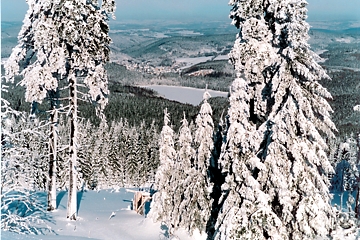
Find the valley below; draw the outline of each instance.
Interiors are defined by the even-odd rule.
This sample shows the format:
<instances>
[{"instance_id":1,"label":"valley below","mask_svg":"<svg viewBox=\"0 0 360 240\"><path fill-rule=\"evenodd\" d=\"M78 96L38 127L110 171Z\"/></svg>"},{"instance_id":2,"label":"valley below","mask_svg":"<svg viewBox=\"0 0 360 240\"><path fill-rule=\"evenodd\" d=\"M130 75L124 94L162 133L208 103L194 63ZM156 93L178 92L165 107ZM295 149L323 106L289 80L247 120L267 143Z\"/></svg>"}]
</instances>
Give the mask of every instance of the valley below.
<instances>
[{"instance_id":1,"label":"valley below","mask_svg":"<svg viewBox=\"0 0 360 240\"><path fill-rule=\"evenodd\" d=\"M110 89L116 89L118 85L135 87L146 86L157 92L144 97L148 98L160 97L165 101L171 101L175 104L190 104L195 108L201 101L201 95L207 85L210 90L223 92L212 96L226 98L229 87L236 76L233 67L229 62L227 56L233 45L237 31L235 27L222 22L194 23L167 23L148 24L145 29L141 23L126 23L113 21L110 25L110 35L113 41L111 48L111 62L107 66L110 85ZM334 111L332 117L338 128L337 136L345 136L358 131L360 127L360 113L353 111L353 106L360 104L360 28L353 27L355 23L340 23L329 25L321 22L311 23L310 38L309 42L313 51L319 55L318 61L327 71L332 80L330 81L325 80L321 82L334 97L328 100ZM2 62L8 58L12 48L16 45L17 35L22 23L8 22L2 22L2 46L1 52ZM22 102L21 109L29 106L20 99L21 94L12 94L14 103ZM222 104L223 110L226 110L227 106ZM201 89L199 93L192 88ZM113 104L110 97L109 105ZM110 94L118 95L116 91ZM134 97L140 97L136 93Z\"/></svg>"}]
</instances>

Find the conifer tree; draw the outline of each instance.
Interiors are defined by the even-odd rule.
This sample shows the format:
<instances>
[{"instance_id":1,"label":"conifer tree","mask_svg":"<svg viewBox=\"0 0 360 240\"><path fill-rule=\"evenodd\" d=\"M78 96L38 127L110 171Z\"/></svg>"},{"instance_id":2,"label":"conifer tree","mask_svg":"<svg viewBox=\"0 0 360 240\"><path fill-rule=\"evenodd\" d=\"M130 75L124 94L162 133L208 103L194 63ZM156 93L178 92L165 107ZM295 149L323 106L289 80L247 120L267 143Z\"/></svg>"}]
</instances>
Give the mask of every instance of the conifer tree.
<instances>
[{"instance_id":1,"label":"conifer tree","mask_svg":"<svg viewBox=\"0 0 360 240\"><path fill-rule=\"evenodd\" d=\"M159 144L158 146L159 141L159 137L160 137L154 121L153 121L150 127L147 131L147 134L149 137L148 156L148 165L149 163L148 170L149 168L148 177L148 182L152 185L155 181L155 176L157 167L158 169L159 163Z\"/></svg>"},{"instance_id":2,"label":"conifer tree","mask_svg":"<svg viewBox=\"0 0 360 240\"><path fill-rule=\"evenodd\" d=\"M79 123L79 142L81 142L81 144L78 149L78 171L81 176L81 189L83 190L91 188L90 183L90 178L92 170L91 159L92 152L91 149L93 149L95 139L99 139L97 138L99 137L95 136L94 137L96 130L89 120L82 119Z\"/></svg>"},{"instance_id":3,"label":"conifer tree","mask_svg":"<svg viewBox=\"0 0 360 240\"><path fill-rule=\"evenodd\" d=\"M359 177L355 180L357 180L357 185L356 190L357 192L355 202L355 215L358 220L360 217L360 177ZM356 163L358 169L360 165L360 129L359 132L358 131L356 139L357 147L357 156ZM354 111L356 111L360 112L360 105L356 105L355 107L354 105Z\"/></svg>"},{"instance_id":4,"label":"conifer tree","mask_svg":"<svg viewBox=\"0 0 360 240\"><path fill-rule=\"evenodd\" d=\"M41 234L43 229L35 224L39 219L46 219L45 208L36 193L39 190L44 190L45 186L44 180L46 179L46 163L44 168L44 156L48 153L42 151L45 146L45 130L41 123L37 121L26 121L26 114L12 109L9 102L1 98L1 186L0 190L1 204L1 230L19 233L34 234ZM6 91L6 87L2 84L1 91Z\"/></svg>"},{"instance_id":5,"label":"conifer tree","mask_svg":"<svg viewBox=\"0 0 360 240\"><path fill-rule=\"evenodd\" d=\"M184 195L184 199L182 205L186 206L186 211L183 215L185 226L191 234L196 230L200 232L205 232L207 223L209 220L211 212L212 200L210 196L212 189L212 185L209 178L209 168L211 156L213 149L213 136L214 126L212 118L212 109L210 105L207 101L210 97L210 93L206 90L203 96L203 102L199 113L196 118L196 130L194 136L194 147L196 152L193 167L187 174L188 175L184 183L186 187Z\"/></svg>"},{"instance_id":6,"label":"conifer tree","mask_svg":"<svg viewBox=\"0 0 360 240\"><path fill-rule=\"evenodd\" d=\"M125 144L126 158L125 156L126 164L126 176L127 180L126 183L130 186L138 186L139 169L140 167L138 156L139 154L139 147L138 143L139 135L136 128L135 127L131 127L127 132L126 140Z\"/></svg>"},{"instance_id":7,"label":"conifer tree","mask_svg":"<svg viewBox=\"0 0 360 240\"><path fill-rule=\"evenodd\" d=\"M327 174L333 170L324 151L327 146L320 133L333 137L333 132L336 128L330 119L331 108L325 99L332 97L317 81L329 78L325 72L314 60L314 54L307 43L309 26L306 22L306 0L285 0L265 1L249 0L245 1L233 0L229 2L233 7L230 15L234 24L240 31L230 56L239 76L243 72L246 79L236 79L233 85L231 105L229 109L230 125L227 135L227 141L224 145L221 159L226 179L223 189L224 204L217 222L217 230L215 239L310 239L319 236L327 236L333 227L334 213L330 204Z\"/></svg>"},{"instance_id":8,"label":"conifer tree","mask_svg":"<svg viewBox=\"0 0 360 240\"><path fill-rule=\"evenodd\" d=\"M122 158L120 153L123 151L120 148L120 140L121 142L120 135L122 130L123 132L123 123L121 118L120 122L117 122L113 121L111 125L110 132L111 137L110 138L111 140L109 148L108 161L109 162L108 171L109 181L111 186L117 189L124 186L123 179L124 177L120 172Z\"/></svg>"},{"instance_id":9,"label":"conifer tree","mask_svg":"<svg viewBox=\"0 0 360 240\"><path fill-rule=\"evenodd\" d=\"M181 122L179 133L178 146L179 148L177 152L177 160L175 164L175 168L173 173L174 177L173 181L175 186L174 203L174 207L171 213L171 217L172 223L175 229L182 227L189 229L190 223L194 221L192 213L188 207L189 200L191 199L191 196L185 194L189 193L189 189L191 186L191 182L195 180L192 178L195 174L195 170L192 166L196 155L195 151L193 147L193 138L190 130L189 125L184 112L184 118Z\"/></svg>"},{"instance_id":10,"label":"conifer tree","mask_svg":"<svg viewBox=\"0 0 360 240\"><path fill-rule=\"evenodd\" d=\"M120 181L123 185L128 186L130 186L129 182L130 174L128 174L128 167L127 163L128 163L129 148L129 144L131 143L129 139L130 131L131 130L128 122L127 119L122 119L123 127L118 138L119 147L118 156L119 161L118 164L118 171L120 175Z\"/></svg>"},{"instance_id":11,"label":"conifer tree","mask_svg":"<svg viewBox=\"0 0 360 240\"><path fill-rule=\"evenodd\" d=\"M265 227L269 233L276 234L274 233L284 234L284 231L277 216L271 212L271 208L267 203L269 196L263 192L252 171L248 165L261 169L265 167L256 157L256 152L254 152L254 142L258 141L261 136L256 130L256 126L249 122L250 110L248 103L250 99L248 87L245 80L241 78L236 78L231 87L229 115L230 125L227 134L227 142L223 145L219 163L224 175L226 175L225 182L222 186L223 195L220 200L222 207L217 220L216 227L215 239L261 239L262 235L262 227ZM267 220L259 223L259 218L264 218Z\"/></svg>"},{"instance_id":12,"label":"conifer tree","mask_svg":"<svg viewBox=\"0 0 360 240\"><path fill-rule=\"evenodd\" d=\"M195 167L198 171L200 171L202 175L207 176L207 173L210 163L211 154L213 149L213 144L214 146L213 140L214 126L212 118L212 109L209 103L208 104L208 99L211 97L207 90L203 93L203 103L201 106L200 111L195 120L196 124L196 130L194 140L195 146L197 153L197 157Z\"/></svg>"},{"instance_id":13,"label":"conifer tree","mask_svg":"<svg viewBox=\"0 0 360 240\"><path fill-rule=\"evenodd\" d=\"M155 178L155 188L157 192L154 194L152 203L151 204L151 210L150 214L155 221L160 221L165 222L169 230L169 234L172 235L173 234L174 226L172 226L171 212L173 211L174 206L173 202L174 188L174 183L173 181L176 156L176 152L174 148L174 132L169 125L170 121L170 115L165 108L164 115L164 125L161 132L161 136L159 144L160 148L160 164L156 173Z\"/></svg>"},{"instance_id":14,"label":"conifer tree","mask_svg":"<svg viewBox=\"0 0 360 240\"><path fill-rule=\"evenodd\" d=\"M91 189L95 189L99 190L105 188L108 182L107 179L107 170L108 160L109 144L107 136L108 130L108 126L106 122L102 121L96 131L92 134L94 140L90 148L91 150L91 155L89 159L91 171L90 170L91 178L90 183Z\"/></svg>"},{"instance_id":15,"label":"conifer tree","mask_svg":"<svg viewBox=\"0 0 360 240\"><path fill-rule=\"evenodd\" d=\"M138 135L137 143L138 149L137 159L138 163L138 182L139 186L145 186L143 185L147 182L148 176L149 166L147 152L148 154L149 140L146 130L145 122L144 121L137 127Z\"/></svg>"},{"instance_id":16,"label":"conifer tree","mask_svg":"<svg viewBox=\"0 0 360 240\"><path fill-rule=\"evenodd\" d=\"M117 160L118 158L117 164L118 168L117 169L119 176L120 176L119 181L122 185L123 186L125 186L126 182L126 175L127 177L126 168L126 154L125 150L127 146L125 141L126 139L127 131L129 131L128 127L129 127L128 121L126 119L122 119L122 121L123 127L122 127L118 137L118 146L119 150L117 153Z\"/></svg>"},{"instance_id":17,"label":"conifer tree","mask_svg":"<svg viewBox=\"0 0 360 240\"><path fill-rule=\"evenodd\" d=\"M214 136L214 147L210 161L209 175L210 180L213 185L213 190L210 196L213 200L211 211L211 215L208 221L207 225L207 229L206 231L208 235L208 239L212 239L215 232L215 226L222 203L223 202L219 201L222 193L221 187L225 180L224 176L220 168L219 163L221 151L222 146L225 139L224 136L226 135L227 127L223 120L223 113L218 124L218 128Z\"/></svg>"},{"instance_id":18,"label":"conifer tree","mask_svg":"<svg viewBox=\"0 0 360 240\"><path fill-rule=\"evenodd\" d=\"M107 22L109 15L115 12L115 0L103 0L100 6L97 0L85 1L53 1L45 0L37 1L33 0L28 1L29 9L25 17L23 26L19 34L19 43L14 49L5 66L7 79L11 79L20 72L19 64L25 61L25 68L20 73L24 78L21 83L26 87L26 100L30 102L40 102L45 98L48 91L56 91L60 81L67 81L69 89L69 100L68 113L70 118L69 159L69 186L67 219L76 220L77 213L76 184L77 179L76 164L77 159L78 131L78 80L82 79L84 84L89 90L86 98L98 103L99 114L107 103L107 96L108 92L106 72L103 65L109 58L109 45L111 41L108 35L109 29ZM48 198L53 199L53 195Z\"/></svg>"}]
</instances>

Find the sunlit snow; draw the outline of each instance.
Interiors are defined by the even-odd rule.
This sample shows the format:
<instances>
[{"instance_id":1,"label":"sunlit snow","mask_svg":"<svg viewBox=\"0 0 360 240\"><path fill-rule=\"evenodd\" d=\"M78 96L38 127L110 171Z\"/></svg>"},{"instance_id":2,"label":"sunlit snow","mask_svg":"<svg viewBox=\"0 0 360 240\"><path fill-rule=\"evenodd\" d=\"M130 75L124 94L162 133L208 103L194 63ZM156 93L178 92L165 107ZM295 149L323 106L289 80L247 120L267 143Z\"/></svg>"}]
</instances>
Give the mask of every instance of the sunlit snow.
<instances>
[{"instance_id":1,"label":"sunlit snow","mask_svg":"<svg viewBox=\"0 0 360 240\"><path fill-rule=\"evenodd\" d=\"M50 239L60 240L65 239L93 239L110 240L117 239L121 240L162 239L166 239L167 227L163 225L159 222L155 224L150 218L146 218L131 210L131 205L134 193L123 188L119 192L107 190L78 192L78 221L70 221L66 219L66 211L67 193L63 191L58 193L57 197L58 209L52 213L48 213L48 221L45 220L37 226L44 227L46 235L21 235L9 232L1 231L1 239L5 240ZM199 239L188 235L185 230L180 230L174 233L180 239L184 240ZM46 193L41 193L44 202L46 206ZM149 204L145 207L149 210Z\"/></svg>"}]
</instances>

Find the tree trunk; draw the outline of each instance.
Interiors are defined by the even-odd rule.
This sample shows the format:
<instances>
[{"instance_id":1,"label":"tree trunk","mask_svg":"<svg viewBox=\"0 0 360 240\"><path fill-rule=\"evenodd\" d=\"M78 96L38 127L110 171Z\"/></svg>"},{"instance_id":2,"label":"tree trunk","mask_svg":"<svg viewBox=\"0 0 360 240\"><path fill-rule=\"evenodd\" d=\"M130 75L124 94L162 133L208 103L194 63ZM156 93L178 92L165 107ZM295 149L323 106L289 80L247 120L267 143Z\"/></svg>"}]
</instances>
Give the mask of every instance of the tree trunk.
<instances>
[{"instance_id":1,"label":"tree trunk","mask_svg":"<svg viewBox=\"0 0 360 240\"><path fill-rule=\"evenodd\" d=\"M69 169L69 185L68 196L67 213L67 217L71 220L76 220L77 214L77 185L76 187L77 177L76 165L77 159L77 136L78 132L77 119L77 98L76 79L75 75L70 74L69 83L70 107L70 144L69 148L70 152Z\"/></svg>"},{"instance_id":2,"label":"tree trunk","mask_svg":"<svg viewBox=\"0 0 360 240\"><path fill-rule=\"evenodd\" d=\"M50 115L50 120L51 122L50 127L49 148L49 158L48 187L48 206L47 210L52 211L56 209L56 177L57 173L56 169L57 165L57 133L58 113L57 106L52 104L52 109Z\"/></svg>"}]
</instances>

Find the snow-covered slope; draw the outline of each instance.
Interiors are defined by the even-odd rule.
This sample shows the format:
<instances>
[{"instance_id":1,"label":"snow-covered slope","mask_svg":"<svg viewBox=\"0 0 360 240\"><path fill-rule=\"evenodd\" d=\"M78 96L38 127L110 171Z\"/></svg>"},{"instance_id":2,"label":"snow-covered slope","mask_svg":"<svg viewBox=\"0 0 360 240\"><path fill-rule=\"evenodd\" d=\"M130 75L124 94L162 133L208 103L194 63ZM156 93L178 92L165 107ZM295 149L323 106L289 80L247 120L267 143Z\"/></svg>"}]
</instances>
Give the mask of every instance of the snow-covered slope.
<instances>
[{"instance_id":1,"label":"snow-covered slope","mask_svg":"<svg viewBox=\"0 0 360 240\"><path fill-rule=\"evenodd\" d=\"M117 192L111 191L90 191L78 193L78 221L70 221L66 219L66 212L67 192L58 192L58 210L48 215L52 222L43 222L39 224L47 229L44 231L47 235L23 235L1 231L1 240L13 240L38 239L55 240L70 239L74 240L91 239L111 240L115 239L120 240L151 240L166 239L167 231L167 227L159 223L155 223L149 218L139 215L130 209L134 193L130 192L125 189L121 189ZM174 233L182 240L199 239L198 235L191 237L184 230ZM44 193L44 204L46 201L46 196Z\"/></svg>"}]
</instances>

